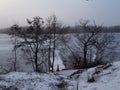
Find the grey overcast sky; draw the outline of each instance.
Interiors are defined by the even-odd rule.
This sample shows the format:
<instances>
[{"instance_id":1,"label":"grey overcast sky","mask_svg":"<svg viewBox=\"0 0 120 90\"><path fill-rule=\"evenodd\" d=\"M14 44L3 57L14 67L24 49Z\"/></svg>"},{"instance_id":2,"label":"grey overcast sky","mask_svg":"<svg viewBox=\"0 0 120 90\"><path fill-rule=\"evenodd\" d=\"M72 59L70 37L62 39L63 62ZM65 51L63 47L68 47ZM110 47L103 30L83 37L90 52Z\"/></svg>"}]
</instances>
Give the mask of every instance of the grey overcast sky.
<instances>
[{"instance_id":1,"label":"grey overcast sky","mask_svg":"<svg viewBox=\"0 0 120 90\"><path fill-rule=\"evenodd\" d=\"M26 25L26 18L31 18L35 16L39 16L45 18L53 14L56 14L61 21L62 22L67 25L75 25L75 23L77 23L79 19L88 19L92 21L94 21L98 24L103 24L108 26L113 25L120 25L120 0L88 0L90 1L82 0L0 0L0 28L3 28L11 26L11 25L16 23L20 25Z\"/></svg>"}]
</instances>

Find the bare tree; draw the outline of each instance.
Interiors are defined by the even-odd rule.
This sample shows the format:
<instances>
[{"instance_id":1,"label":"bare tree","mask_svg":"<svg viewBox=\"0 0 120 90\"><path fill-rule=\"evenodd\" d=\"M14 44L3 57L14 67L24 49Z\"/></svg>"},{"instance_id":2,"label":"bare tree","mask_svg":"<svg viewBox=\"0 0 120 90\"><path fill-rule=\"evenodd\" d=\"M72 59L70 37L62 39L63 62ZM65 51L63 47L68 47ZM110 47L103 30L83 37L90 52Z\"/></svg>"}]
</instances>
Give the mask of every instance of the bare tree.
<instances>
[{"instance_id":1,"label":"bare tree","mask_svg":"<svg viewBox=\"0 0 120 90\"><path fill-rule=\"evenodd\" d=\"M81 50L83 53L83 67L86 68L90 66L90 64L94 64L91 66L95 66L96 63L96 65L99 64L103 64L101 63L106 62L106 57L110 57L112 58L114 57L113 52L113 51L115 47L115 43L113 47L112 44L114 41L114 36L109 33L110 34L106 33L102 33L103 27L101 26L97 26L96 24L92 25L88 24L88 21L85 22L81 23L80 22L80 26L84 31L84 32L80 34L77 34L76 37L78 38L79 50Z\"/></svg>"},{"instance_id":2,"label":"bare tree","mask_svg":"<svg viewBox=\"0 0 120 90\"><path fill-rule=\"evenodd\" d=\"M96 52L96 56L95 61L98 63L104 61L104 60L109 61L113 61L114 57L115 59L115 53L114 55L115 51L115 50L117 46L117 44L114 39L115 39L113 35L114 34L108 33L103 33L99 34L99 36L101 38L97 38L98 44L96 44L96 50L97 48Z\"/></svg>"},{"instance_id":3,"label":"bare tree","mask_svg":"<svg viewBox=\"0 0 120 90\"><path fill-rule=\"evenodd\" d=\"M61 25L60 23L59 23L57 18L56 15L53 15L47 18L47 29L49 29L49 61L50 61L50 57L51 53L50 52L52 52L52 61L51 65L52 69L52 72L54 72L54 67L55 55L56 45L57 35L56 34L59 29L60 31ZM51 49L52 46L52 51Z\"/></svg>"},{"instance_id":4,"label":"bare tree","mask_svg":"<svg viewBox=\"0 0 120 90\"><path fill-rule=\"evenodd\" d=\"M12 26L11 27L11 33L12 31L11 35L12 33L12 38L14 38L13 45L14 43L14 50L13 48L14 54L14 60L13 64L14 68L14 71L17 71L17 45L18 39L17 38L18 32L20 29L20 27L16 24Z\"/></svg>"},{"instance_id":5,"label":"bare tree","mask_svg":"<svg viewBox=\"0 0 120 90\"><path fill-rule=\"evenodd\" d=\"M52 23L53 33L53 55L52 68L52 73L54 71L54 67L55 55L55 51L56 47L55 46L56 42L55 38L56 40L56 29L57 23L57 19L55 15L53 15L52 19L53 19Z\"/></svg>"},{"instance_id":6,"label":"bare tree","mask_svg":"<svg viewBox=\"0 0 120 90\"><path fill-rule=\"evenodd\" d=\"M46 27L47 33L46 31L46 36L48 40L48 59L49 71L50 73L50 69L52 65L51 64L51 59L52 49L52 45L53 39L52 41L53 38L52 31L53 33L52 28L52 22L53 24L52 20L52 16L51 16L47 18L46 21ZM53 71L53 70L52 69L52 71Z\"/></svg>"},{"instance_id":7,"label":"bare tree","mask_svg":"<svg viewBox=\"0 0 120 90\"><path fill-rule=\"evenodd\" d=\"M19 43L19 47L20 45L22 49L27 55L31 55L29 57L31 60L33 64L35 71L37 72L41 71L39 70L43 68L40 68L40 65L43 64L42 60L41 62L39 56L41 47L43 50L43 46L42 46L44 39L42 32L43 30L43 23L44 23L42 18L38 17L34 17L36 18L32 18L34 19L32 20L27 19L27 21L29 25L27 28L20 28L22 29L18 31L19 35L22 39Z\"/></svg>"},{"instance_id":8,"label":"bare tree","mask_svg":"<svg viewBox=\"0 0 120 90\"><path fill-rule=\"evenodd\" d=\"M84 31L84 33L82 34L78 34L78 39L80 43L79 42L80 48L81 50L82 48L83 54L83 66L86 67L87 67L88 62L87 58L88 59L87 57L89 48L91 46L95 46L96 45L98 41L96 39L100 32L101 32L102 28L102 27L96 25L92 26L88 25L88 21L80 23L82 28Z\"/></svg>"}]
</instances>

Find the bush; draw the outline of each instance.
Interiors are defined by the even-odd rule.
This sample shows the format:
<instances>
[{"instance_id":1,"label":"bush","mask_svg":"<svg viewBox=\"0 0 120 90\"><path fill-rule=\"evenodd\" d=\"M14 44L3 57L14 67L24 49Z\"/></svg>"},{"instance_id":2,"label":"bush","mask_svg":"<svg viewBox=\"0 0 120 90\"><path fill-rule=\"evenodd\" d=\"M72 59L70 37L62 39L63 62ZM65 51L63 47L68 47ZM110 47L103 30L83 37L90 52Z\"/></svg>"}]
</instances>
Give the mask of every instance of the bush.
<instances>
[{"instance_id":1,"label":"bush","mask_svg":"<svg viewBox=\"0 0 120 90\"><path fill-rule=\"evenodd\" d=\"M61 82L57 84L56 85L58 89L63 90L67 90L67 83L64 81Z\"/></svg>"},{"instance_id":2,"label":"bush","mask_svg":"<svg viewBox=\"0 0 120 90\"><path fill-rule=\"evenodd\" d=\"M91 83L96 81L95 80L95 79L93 75L90 77L89 76L87 82Z\"/></svg>"}]
</instances>

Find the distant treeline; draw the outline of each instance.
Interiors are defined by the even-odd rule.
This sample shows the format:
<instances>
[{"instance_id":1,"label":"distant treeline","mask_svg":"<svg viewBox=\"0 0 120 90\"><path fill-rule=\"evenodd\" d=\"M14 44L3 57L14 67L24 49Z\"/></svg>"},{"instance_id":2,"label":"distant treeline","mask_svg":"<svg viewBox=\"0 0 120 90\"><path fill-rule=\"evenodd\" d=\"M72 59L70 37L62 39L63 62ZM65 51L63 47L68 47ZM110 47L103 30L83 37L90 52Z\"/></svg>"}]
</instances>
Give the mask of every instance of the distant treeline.
<instances>
[{"instance_id":1,"label":"distant treeline","mask_svg":"<svg viewBox=\"0 0 120 90\"><path fill-rule=\"evenodd\" d=\"M56 32L58 34L64 34L77 33L85 33L85 31L79 26L70 27L72 26L67 26L62 29L57 29ZM115 26L105 27L105 26L101 28L103 28L101 32L104 33L120 33L120 26ZM10 28L6 28L4 29L0 29L0 33L4 33L9 34L11 33ZM50 33L53 34L53 32L46 29L41 32L44 34ZM24 29L26 29L26 27L21 27ZM92 27L92 26L91 25L91 27ZM27 30L26 31L27 33Z\"/></svg>"}]
</instances>

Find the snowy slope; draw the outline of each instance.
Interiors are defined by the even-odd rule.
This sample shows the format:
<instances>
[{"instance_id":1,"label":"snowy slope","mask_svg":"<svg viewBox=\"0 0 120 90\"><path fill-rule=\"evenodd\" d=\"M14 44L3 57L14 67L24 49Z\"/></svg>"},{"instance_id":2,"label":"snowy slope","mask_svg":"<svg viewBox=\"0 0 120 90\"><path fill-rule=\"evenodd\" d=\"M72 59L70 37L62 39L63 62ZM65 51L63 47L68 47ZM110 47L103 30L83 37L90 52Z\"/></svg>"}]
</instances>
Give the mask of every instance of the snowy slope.
<instances>
[{"instance_id":1,"label":"snowy slope","mask_svg":"<svg viewBox=\"0 0 120 90\"><path fill-rule=\"evenodd\" d=\"M94 75L95 79L95 82L87 82L89 76L90 78L91 76L95 71L96 68L92 68L85 71L81 74L80 75L76 80L77 81L71 81L74 85L76 88L77 86L76 87L77 83L78 85L79 90L120 90L120 61L118 62L113 63L113 65L107 69L100 70L102 71L98 74L96 74Z\"/></svg>"},{"instance_id":2,"label":"snowy slope","mask_svg":"<svg viewBox=\"0 0 120 90\"><path fill-rule=\"evenodd\" d=\"M11 73L4 75L0 75L0 80L1 78L0 83L0 87L7 87L13 86L18 88L20 90L56 90L54 85L60 82L58 81L60 77L56 75L52 74L47 74L31 73L15 72L11 72ZM1 90L1 88L0 89Z\"/></svg>"},{"instance_id":3,"label":"snowy slope","mask_svg":"<svg viewBox=\"0 0 120 90\"><path fill-rule=\"evenodd\" d=\"M76 90L77 86L78 86L78 90L120 90L120 61L116 62L114 62L109 68L105 68L105 66L101 66L93 68L87 69L89 70L85 70L82 72L77 72L80 70L66 70L59 72L54 73L56 74L48 73L44 73L38 74L40 73L34 73L12 72L8 74L2 75L0 75L0 88L4 86L4 87L8 87L13 86L18 88L18 90ZM87 82L88 78L89 75L89 77L94 74L94 75L95 79L95 82ZM63 88L67 88L65 89L61 89L56 86L60 86L62 87L64 83L67 85ZM96 69L97 69L100 68L100 72L96 74L93 73L95 73ZM71 75L71 79L70 77Z\"/></svg>"}]
</instances>

